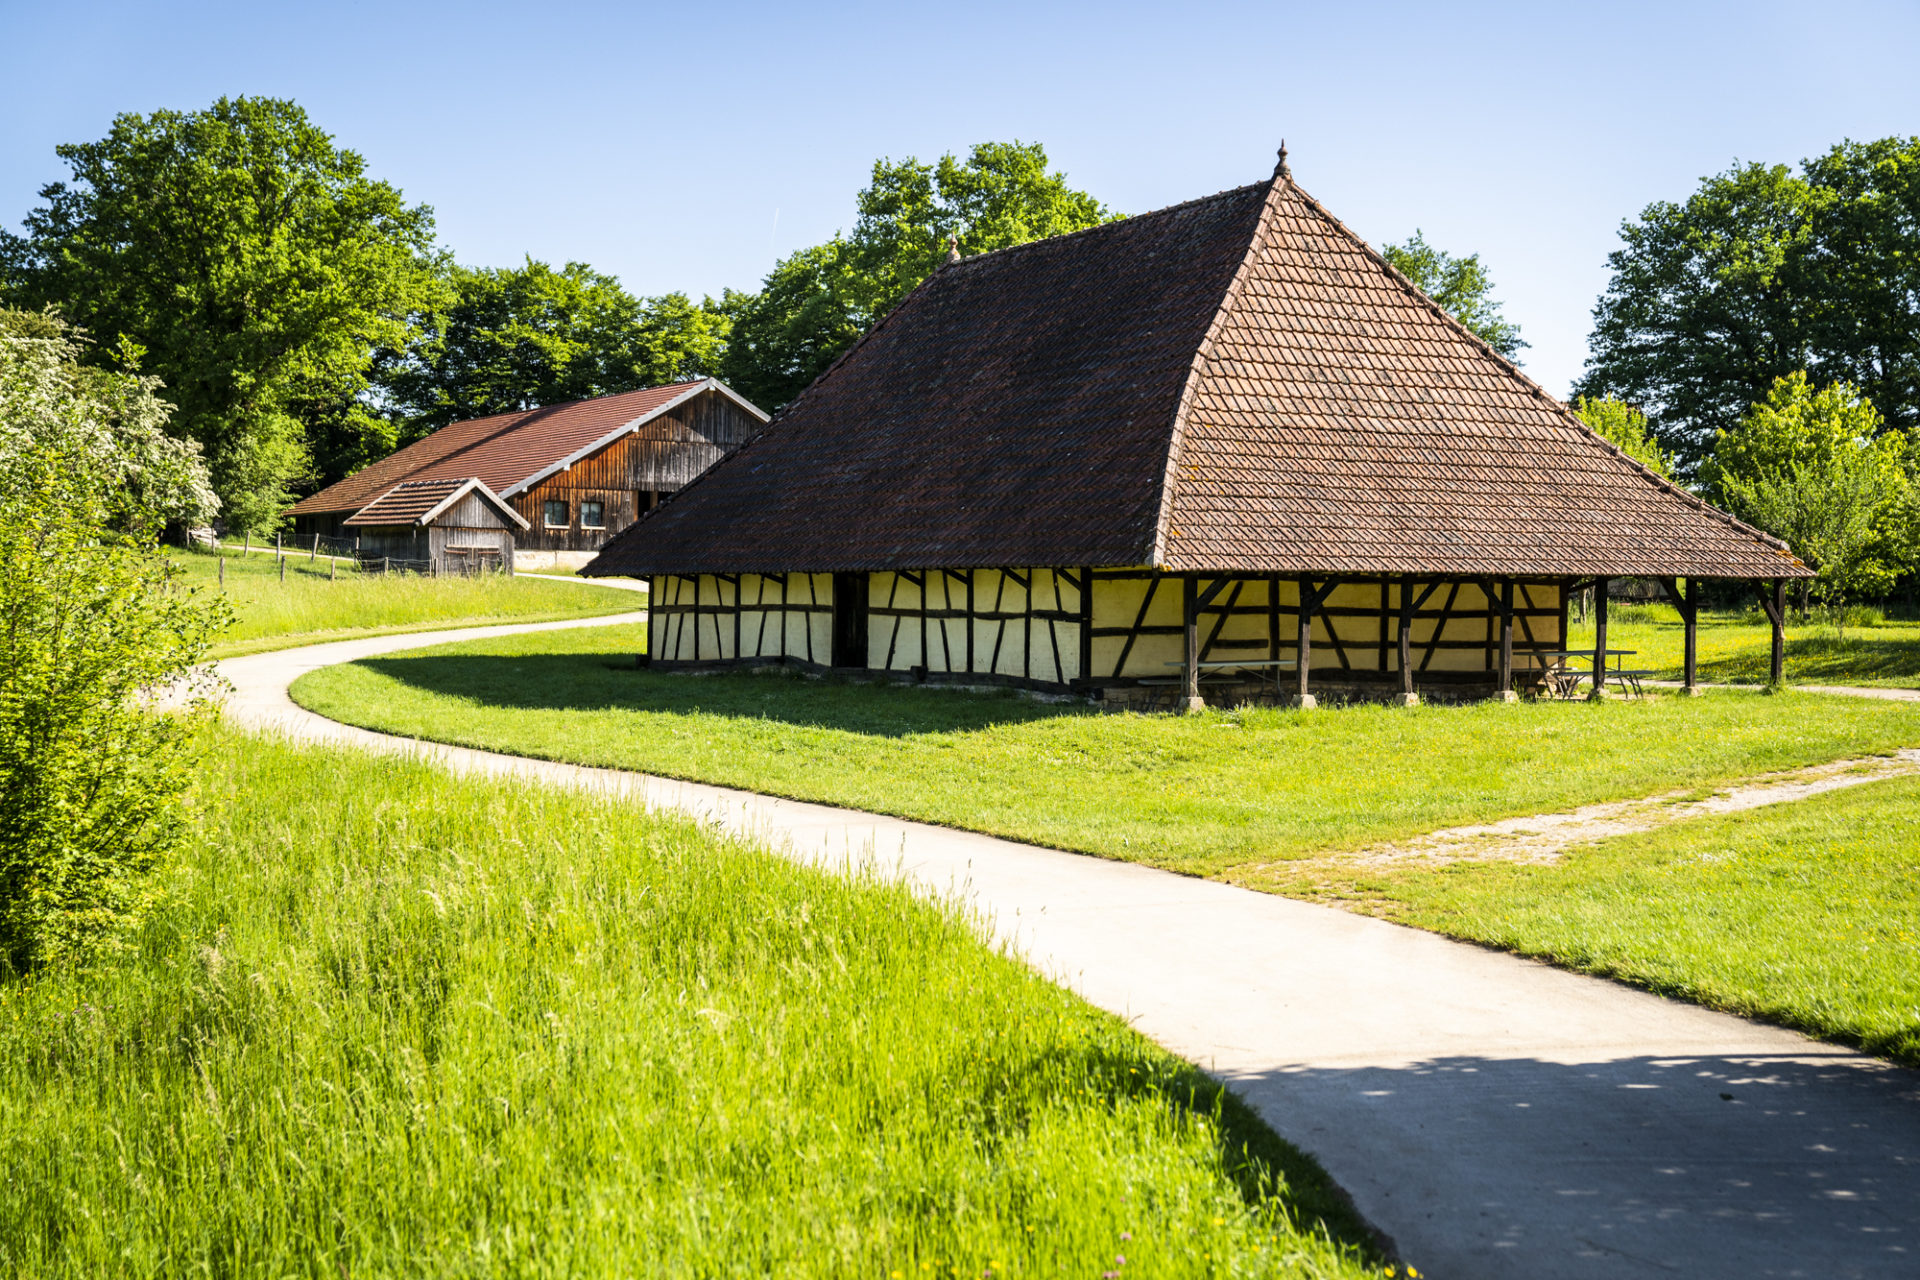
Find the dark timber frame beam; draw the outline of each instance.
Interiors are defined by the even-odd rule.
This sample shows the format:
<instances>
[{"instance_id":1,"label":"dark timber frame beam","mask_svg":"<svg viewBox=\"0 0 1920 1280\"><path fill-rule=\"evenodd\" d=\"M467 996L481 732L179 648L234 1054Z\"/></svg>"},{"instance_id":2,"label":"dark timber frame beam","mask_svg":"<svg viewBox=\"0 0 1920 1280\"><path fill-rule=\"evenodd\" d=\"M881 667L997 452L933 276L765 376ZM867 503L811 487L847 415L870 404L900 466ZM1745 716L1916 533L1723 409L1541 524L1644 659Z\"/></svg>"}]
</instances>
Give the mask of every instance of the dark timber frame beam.
<instances>
[{"instance_id":1,"label":"dark timber frame beam","mask_svg":"<svg viewBox=\"0 0 1920 1280\"><path fill-rule=\"evenodd\" d=\"M1787 597L1787 583L1784 578L1770 581L1762 580L1758 585L1761 605L1772 625L1769 688L1777 688L1784 684L1784 626Z\"/></svg>"},{"instance_id":2,"label":"dark timber frame beam","mask_svg":"<svg viewBox=\"0 0 1920 1280\"><path fill-rule=\"evenodd\" d=\"M1683 591L1679 579L1670 577L1660 581L1670 601L1683 618L1684 629L1683 688L1685 693L1690 695L1698 692L1697 677L1697 631L1698 609L1697 579L1687 578Z\"/></svg>"}]
</instances>

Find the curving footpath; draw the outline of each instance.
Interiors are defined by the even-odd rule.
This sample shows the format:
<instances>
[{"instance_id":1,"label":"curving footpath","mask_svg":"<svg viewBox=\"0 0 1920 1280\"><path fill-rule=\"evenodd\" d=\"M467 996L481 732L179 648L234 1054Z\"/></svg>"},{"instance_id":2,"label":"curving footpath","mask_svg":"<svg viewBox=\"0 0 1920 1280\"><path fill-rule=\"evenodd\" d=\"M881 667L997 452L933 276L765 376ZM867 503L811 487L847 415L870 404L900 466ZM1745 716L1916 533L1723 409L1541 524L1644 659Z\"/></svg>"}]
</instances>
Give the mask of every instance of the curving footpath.
<instances>
[{"instance_id":1,"label":"curving footpath","mask_svg":"<svg viewBox=\"0 0 1920 1280\"><path fill-rule=\"evenodd\" d=\"M344 726L294 706L285 690L300 674L325 665L454 640L638 620L632 615L347 641L228 659L219 668L233 686L227 715L249 729L432 759L456 771L597 789L696 815L729 831L767 839L796 859L833 868L870 855L894 864L930 893L959 892L1038 967L1234 1085L1281 1134L1315 1155L1406 1260L1440 1280L1646 1276L1741 1277L1920 1275L1920 1075L1787 1032L1361 916L1170 873L923 824L707 786L418 742Z\"/></svg>"}]
</instances>

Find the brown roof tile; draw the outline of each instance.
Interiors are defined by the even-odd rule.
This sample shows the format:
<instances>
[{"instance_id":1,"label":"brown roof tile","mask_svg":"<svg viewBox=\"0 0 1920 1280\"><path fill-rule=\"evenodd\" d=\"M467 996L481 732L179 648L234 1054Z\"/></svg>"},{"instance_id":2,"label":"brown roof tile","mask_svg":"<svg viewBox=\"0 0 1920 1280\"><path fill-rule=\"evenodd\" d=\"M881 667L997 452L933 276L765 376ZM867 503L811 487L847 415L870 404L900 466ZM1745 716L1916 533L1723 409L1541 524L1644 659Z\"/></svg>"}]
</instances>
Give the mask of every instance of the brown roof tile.
<instances>
[{"instance_id":1,"label":"brown roof tile","mask_svg":"<svg viewBox=\"0 0 1920 1280\"><path fill-rule=\"evenodd\" d=\"M623 427L662 411L678 400L713 387L739 401L739 396L712 379L701 379L454 423L297 503L290 512L297 515L354 511L402 480L479 478L495 492L507 496L548 469Z\"/></svg>"},{"instance_id":2,"label":"brown roof tile","mask_svg":"<svg viewBox=\"0 0 1920 1280\"><path fill-rule=\"evenodd\" d=\"M1485 344L1449 318L1287 178L1278 179L1117 223L965 260L937 271L756 439L611 542L587 572L628 574L1081 564L1161 566L1175 571L1560 575L1796 576L1806 571L1779 544L1630 462Z\"/></svg>"}]
</instances>

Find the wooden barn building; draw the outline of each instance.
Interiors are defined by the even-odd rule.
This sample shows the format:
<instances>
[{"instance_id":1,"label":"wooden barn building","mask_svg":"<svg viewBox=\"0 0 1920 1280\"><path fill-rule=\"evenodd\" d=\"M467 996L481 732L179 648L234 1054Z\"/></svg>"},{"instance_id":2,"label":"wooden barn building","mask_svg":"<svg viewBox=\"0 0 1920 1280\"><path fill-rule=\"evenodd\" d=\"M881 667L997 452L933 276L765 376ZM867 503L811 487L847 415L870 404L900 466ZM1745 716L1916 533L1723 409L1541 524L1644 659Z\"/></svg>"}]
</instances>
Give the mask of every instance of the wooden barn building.
<instances>
[{"instance_id":1,"label":"wooden barn building","mask_svg":"<svg viewBox=\"0 0 1920 1280\"><path fill-rule=\"evenodd\" d=\"M606 540L758 433L768 415L715 379L703 379L454 423L294 505L294 538L356 536L355 517L405 483L475 481L517 513L520 524L512 529L518 567L528 569L585 565Z\"/></svg>"},{"instance_id":2,"label":"wooden barn building","mask_svg":"<svg viewBox=\"0 0 1920 1280\"><path fill-rule=\"evenodd\" d=\"M928 279L750 443L610 542L585 573L651 579L650 660L663 667L776 662L1194 705L1200 700L1507 696L1565 671L1569 595L1618 576L1664 581L1690 618L1698 579L1752 580L1776 615L1787 579L1808 573L1783 545L1631 461L1415 288L1290 179L1284 155L1271 180L1105 226L948 263Z\"/></svg>"},{"instance_id":3,"label":"wooden barn building","mask_svg":"<svg viewBox=\"0 0 1920 1280\"><path fill-rule=\"evenodd\" d=\"M500 571L512 573L515 567L515 537L528 529L528 521L477 478L462 480L416 480L399 483L343 522L343 531L354 536L363 560L398 561L411 568L429 564L433 572L466 576L477 572Z\"/></svg>"}]
</instances>

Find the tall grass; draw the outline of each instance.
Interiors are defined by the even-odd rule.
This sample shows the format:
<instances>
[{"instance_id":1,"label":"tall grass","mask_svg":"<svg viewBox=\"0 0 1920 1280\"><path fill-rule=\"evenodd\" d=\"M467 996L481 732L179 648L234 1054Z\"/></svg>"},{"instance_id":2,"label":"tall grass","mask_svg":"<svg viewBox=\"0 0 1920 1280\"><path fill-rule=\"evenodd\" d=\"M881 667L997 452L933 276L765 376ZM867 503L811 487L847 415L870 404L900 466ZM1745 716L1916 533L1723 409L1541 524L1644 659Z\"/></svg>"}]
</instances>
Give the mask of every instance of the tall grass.
<instances>
[{"instance_id":1,"label":"tall grass","mask_svg":"<svg viewBox=\"0 0 1920 1280\"><path fill-rule=\"evenodd\" d=\"M237 617L214 652L219 657L333 639L494 622L530 622L609 614L644 607L644 597L603 588L495 574L471 578L365 573L350 563L308 558L304 553L288 555L284 582L272 554L226 555L224 585L220 582L220 559L212 554L171 552L192 586L224 592Z\"/></svg>"},{"instance_id":2,"label":"tall grass","mask_svg":"<svg viewBox=\"0 0 1920 1280\"><path fill-rule=\"evenodd\" d=\"M1188 1066L984 944L966 920L871 875L839 879L610 800L449 777L424 766L221 736L202 787L206 842L171 875L170 904L123 967L0 986L0 1274L44 1276L765 1276L1353 1275L1360 1257L1304 1224L1355 1232L1317 1172Z\"/></svg>"}]
</instances>

